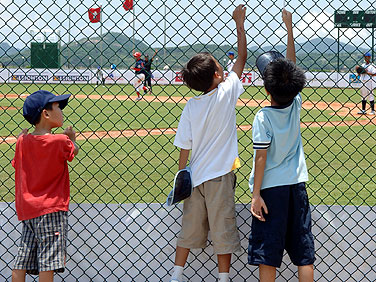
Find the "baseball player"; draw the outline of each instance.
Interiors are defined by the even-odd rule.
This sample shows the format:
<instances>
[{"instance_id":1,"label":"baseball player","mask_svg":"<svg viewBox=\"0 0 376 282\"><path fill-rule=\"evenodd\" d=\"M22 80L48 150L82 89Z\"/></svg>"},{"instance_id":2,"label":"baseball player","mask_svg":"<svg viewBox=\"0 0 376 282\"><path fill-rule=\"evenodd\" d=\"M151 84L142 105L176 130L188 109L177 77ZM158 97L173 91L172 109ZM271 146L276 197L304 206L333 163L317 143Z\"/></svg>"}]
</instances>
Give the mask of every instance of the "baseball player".
<instances>
[{"instance_id":1,"label":"baseball player","mask_svg":"<svg viewBox=\"0 0 376 282\"><path fill-rule=\"evenodd\" d=\"M143 67L144 69L144 63L145 63L141 58L141 53L139 52L134 52L133 55L136 60L135 67L133 68L135 72L135 76L132 83L136 91L138 98L137 96L136 101L141 100L142 98L140 95L141 90L145 90L146 88L143 84L145 77Z\"/></svg>"},{"instance_id":2,"label":"baseball player","mask_svg":"<svg viewBox=\"0 0 376 282\"><path fill-rule=\"evenodd\" d=\"M98 66L96 73L97 83L96 81L96 86L99 86L97 85L102 84L102 85L104 88L105 80L104 76L103 71L102 71L100 66Z\"/></svg>"},{"instance_id":3,"label":"baseball player","mask_svg":"<svg viewBox=\"0 0 376 282\"><path fill-rule=\"evenodd\" d=\"M229 60L227 64L226 68L228 72L232 72L231 71L236 61L236 59L234 57L235 53L234 55L234 52L231 51L227 53L227 54L229 58Z\"/></svg>"},{"instance_id":4,"label":"baseball player","mask_svg":"<svg viewBox=\"0 0 376 282\"><path fill-rule=\"evenodd\" d=\"M371 110L370 115L375 115L373 90L376 84L373 77L376 76L376 69L375 65L371 63L371 56L370 52L366 52L364 55L365 64L364 62L361 66L362 67L357 66L356 71L360 74L363 84L360 90L362 98L362 109L357 113L360 114L366 114L366 99L368 96L368 98L370 102Z\"/></svg>"},{"instance_id":5,"label":"baseball player","mask_svg":"<svg viewBox=\"0 0 376 282\"><path fill-rule=\"evenodd\" d=\"M152 89L152 85L151 82L152 74L151 69L152 63L156 54L157 54L157 49L153 55L149 60L149 56L146 54L145 53L144 60L144 68L143 72L145 76L144 85L147 88L145 89L144 90L144 94L146 95L148 90L149 90L151 94Z\"/></svg>"}]
</instances>

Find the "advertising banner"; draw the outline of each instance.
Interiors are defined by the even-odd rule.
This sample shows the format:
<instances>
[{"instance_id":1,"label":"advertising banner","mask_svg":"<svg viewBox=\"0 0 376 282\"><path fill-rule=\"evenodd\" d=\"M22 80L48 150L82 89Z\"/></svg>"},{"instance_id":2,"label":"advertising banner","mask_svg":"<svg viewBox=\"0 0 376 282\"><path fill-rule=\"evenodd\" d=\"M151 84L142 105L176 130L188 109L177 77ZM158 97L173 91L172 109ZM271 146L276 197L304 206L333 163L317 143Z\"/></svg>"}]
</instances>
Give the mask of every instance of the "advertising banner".
<instances>
[{"instance_id":1,"label":"advertising banner","mask_svg":"<svg viewBox=\"0 0 376 282\"><path fill-rule=\"evenodd\" d=\"M97 74L97 70L89 69L20 69L5 69L0 69L0 82L17 83L60 83L64 84L77 83L90 83L95 84L101 79ZM350 87L353 88L359 88L362 84L360 78L357 74L351 73L325 72L306 72L307 86L311 87L344 88ZM131 84L135 75L133 70L121 69L102 69L106 84ZM180 71L166 70L152 70L152 84L166 85L170 84L179 85L183 84ZM257 72L253 71L245 71L240 79L244 86L263 86L263 81ZM226 78L229 74L225 72L224 74Z\"/></svg>"}]
</instances>

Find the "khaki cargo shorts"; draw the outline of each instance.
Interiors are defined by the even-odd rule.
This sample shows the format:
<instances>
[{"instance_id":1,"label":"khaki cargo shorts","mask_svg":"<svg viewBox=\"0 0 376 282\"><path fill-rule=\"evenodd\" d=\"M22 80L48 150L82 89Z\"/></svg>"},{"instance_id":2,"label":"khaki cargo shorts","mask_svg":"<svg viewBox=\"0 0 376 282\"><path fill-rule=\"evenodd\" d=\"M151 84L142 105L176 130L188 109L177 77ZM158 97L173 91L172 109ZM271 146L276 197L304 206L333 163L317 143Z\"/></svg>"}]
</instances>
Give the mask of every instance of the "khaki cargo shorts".
<instances>
[{"instance_id":1,"label":"khaki cargo shorts","mask_svg":"<svg viewBox=\"0 0 376 282\"><path fill-rule=\"evenodd\" d=\"M227 254L237 252L241 250L240 245L240 236L236 225L235 210L235 202L234 198L236 181L235 173L231 172L227 174L207 181L194 188L191 196L184 201L182 225L182 228L177 241L177 246L190 249L201 248L205 248L207 244L208 234L209 230L215 254Z\"/></svg>"}]
</instances>

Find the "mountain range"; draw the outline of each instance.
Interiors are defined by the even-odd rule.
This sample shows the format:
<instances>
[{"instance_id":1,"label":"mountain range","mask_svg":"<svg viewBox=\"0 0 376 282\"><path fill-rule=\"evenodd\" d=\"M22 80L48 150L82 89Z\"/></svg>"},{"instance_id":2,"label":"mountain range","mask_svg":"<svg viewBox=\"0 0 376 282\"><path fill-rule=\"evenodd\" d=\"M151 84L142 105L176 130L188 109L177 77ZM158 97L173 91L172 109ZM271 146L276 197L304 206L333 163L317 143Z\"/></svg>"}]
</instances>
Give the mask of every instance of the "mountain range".
<instances>
[{"instance_id":1,"label":"mountain range","mask_svg":"<svg viewBox=\"0 0 376 282\"><path fill-rule=\"evenodd\" d=\"M116 64L120 68L132 68L134 61L132 54L133 50L139 51L143 54L147 54L151 57L154 52L153 48L147 45L142 40L134 39L122 33L107 33L103 35L102 41L100 37L83 38L61 46L61 65L66 67L89 68L95 68L100 65L105 68L109 68L111 64ZM362 55L366 50L362 48L340 42L339 47L340 51L338 57L338 41L331 38L314 38L304 42L295 44L297 53L297 63L307 70L334 70L340 67L340 69L351 69L362 61ZM202 51L209 51L221 63L225 64L227 61L226 53L231 50L236 52L236 49L229 45L203 44L196 44L189 46L168 47L159 49L154 64L154 68L161 68L166 65L174 69L180 69L185 62L196 53ZM30 66L30 49L26 48L19 50L5 42L1 42L0 45L1 64L9 66ZM269 50L277 50L284 54L286 50L286 45L266 46L257 46L253 45L248 48L248 58L246 68L252 68L258 55Z\"/></svg>"}]
</instances>

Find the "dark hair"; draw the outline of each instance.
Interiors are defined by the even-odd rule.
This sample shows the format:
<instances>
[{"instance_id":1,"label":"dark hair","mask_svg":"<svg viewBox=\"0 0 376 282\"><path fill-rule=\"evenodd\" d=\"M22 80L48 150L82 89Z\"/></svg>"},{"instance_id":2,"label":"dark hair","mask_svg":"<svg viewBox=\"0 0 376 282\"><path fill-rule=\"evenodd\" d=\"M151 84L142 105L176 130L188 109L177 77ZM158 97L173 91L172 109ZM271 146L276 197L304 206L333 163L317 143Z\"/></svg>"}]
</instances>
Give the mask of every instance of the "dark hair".
<instances>
[{"instance_id":1,"label":"dark hair","mask_svg":"<svg viewBox=\"0 0 376 282\"><path fill-rule=\"evenodd\" d=\"M305 75L303 70L297 66L294 62L285 58L278 58L267 66L264 73L264 84L265 88L270 94L275 102L279 105L285 105L291 103L294 98L304 87L306 83Z\"/></svg>"},{"instance_id":2,"label":"dark hair","mask_svg":"<svg viewBox=\"0 0 376 282\"><path fill-rule=\"evenodd\" d=\"M199 91L206 92L212 85L214 79L214 75L218 68L214 59L210 53L206 52L201 52L192 57L188 62L182 69L181 73L183 80L189 88Z\"/></svg>"},{"instance_id":3,"label":"dark hair","mask_svg":"<svg viewBox=\"0 0 376 282\"><path fill-rule=\"evenodd\" d=\"M40 122L41 118L42 111L45 109L48 110L52 110L52 108L53 102L49 102L49 104L48 102L42 110L38 117L35 121L34 125L38 124Z\"/></svg>"}]
</instances>

